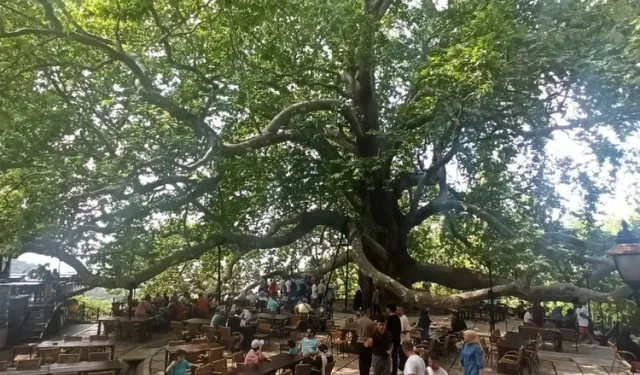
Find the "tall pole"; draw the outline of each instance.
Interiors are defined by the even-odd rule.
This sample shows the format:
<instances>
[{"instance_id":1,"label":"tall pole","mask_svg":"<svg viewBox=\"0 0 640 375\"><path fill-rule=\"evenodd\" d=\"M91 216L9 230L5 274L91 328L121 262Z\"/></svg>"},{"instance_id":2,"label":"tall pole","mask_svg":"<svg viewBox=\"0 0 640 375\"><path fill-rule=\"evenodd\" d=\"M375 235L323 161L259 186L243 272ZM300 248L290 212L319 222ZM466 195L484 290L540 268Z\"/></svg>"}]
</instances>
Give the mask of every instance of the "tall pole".
<instances>
[{"instance_id":1,"label":"tall pole","mask_svg":"<svg viewBox=\"0 0 640 375\"><path fill-rule=\"evenodd\" d=\"M128 317L131 318L132 316L131 310L133 298L133 288L130 288L129 290L127 307L128 313Z\"/></svg>"},{"instance_id":2,"label":"tall pole","mask_svg":"<svg viewBox=\"0 0 640 375\"><path fill-rule=\"evenodd\" d=\"M495 330L495 325L494 304L494 295L492 287L493 287L492 276L492 262L488 260L487 265L488 265L489 277L490 289L489 287L490 309L490 335L492 335Z\"/></svg>"},{"instance_id":3,"label":"tall pole","mask_svg":"<svg viewBox=\"0 0 640 375\"><path fill-rule=\"evenodd\" d=\"M348 300L349 282L349 262L347 262L346 267L346 272L345 291L345 305L344 309L346 313L348 306L347 298ZM349 247L347 244L347 259L349 259Z\"/></svg>"},{"instance_id":4,"label":"tall pole","mask_svg":"<svg viewBox=\"0 0 640 375\"><path fill-rule=\"evenodd\" d=\"M585 276L585 280L586 288L588 289L590 288L589 281L591 274L590 270L586 269L584 274ZM591 312L591 308L590 301L591 300L587 299L587 304L589 317L593 316L592 315Z\"/></svg>"},{"instance_id":5,"label":"tall pole","mask_svg":"<svg viewBox=\"0 0 640 375\"><path fill-rule=\"evenodd\" d=\"M221 304L221 247L222 246L218 245L218 252L217 257L218 255L217 262L217 294L218 304Z\"/></svg>"}]
</instances>

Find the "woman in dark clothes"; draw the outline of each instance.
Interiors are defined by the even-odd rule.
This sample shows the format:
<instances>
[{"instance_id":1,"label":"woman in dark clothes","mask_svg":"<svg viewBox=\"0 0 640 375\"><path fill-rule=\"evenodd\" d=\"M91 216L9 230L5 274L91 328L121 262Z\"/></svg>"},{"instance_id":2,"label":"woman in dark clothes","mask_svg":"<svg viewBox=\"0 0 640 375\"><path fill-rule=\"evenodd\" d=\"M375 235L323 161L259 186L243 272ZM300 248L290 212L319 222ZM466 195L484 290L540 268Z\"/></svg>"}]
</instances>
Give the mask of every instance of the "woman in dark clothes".
<instances>
[{"instance_id":1,"label":"woman in dark clothes","mask_svg":"<svg viewBox=\"0 0 640 375\"><path fill-rule=\"evenodd\" d=\"M420 314L418 322L418 326L421 330L421 338L424 340L429 340L429 331L431 323L430 317L427 309L423 309Z\"/></svg>"}]
</instances>

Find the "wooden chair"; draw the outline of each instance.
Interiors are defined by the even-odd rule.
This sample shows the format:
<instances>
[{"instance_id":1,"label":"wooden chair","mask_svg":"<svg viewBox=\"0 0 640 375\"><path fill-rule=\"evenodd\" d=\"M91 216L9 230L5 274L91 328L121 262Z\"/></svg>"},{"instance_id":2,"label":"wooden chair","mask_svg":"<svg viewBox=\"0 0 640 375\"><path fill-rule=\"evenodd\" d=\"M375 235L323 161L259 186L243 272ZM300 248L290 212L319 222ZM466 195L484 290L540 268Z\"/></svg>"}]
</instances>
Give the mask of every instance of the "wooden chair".
<instances>
[{"instance_id":1,"label":"wooden chair","mask_svg":"<svg viewBox=\"0 0 640 375\"><path fill-rule=\"evenodd\" d=\"M626 357L631 361L638 361L638 360L633 353L625 351L619 351L616 344L610 341L608 343L613 357L613 361L612 363L611 370L612 372L614 367L617 363L616 374L620 372L621 364L624 368L625 366L624 362Z\"/></svg>"},{"instance_id":2,"label":"wooden chair","mask_svg":"<svg viewBox=\"0 0 640 375\"><path fill-rule=\"evenodd\" d=\"M451 334L447 335L442 343L438 342L437 341L435 347L432 347L431 350L434 351L434 350L440 352L441 355L448 360L449 356L449 348L451 341L451 340L455 340L455 335ZM490 345L488 345L489 347L489 351L490 349Z\"/></svg>"},{"instance_id":3,"label":"wooden chair","mask_svg":"<svg viewBox=\"0 0 640 375\"><path fill-rule=\"evenodd\" d=\"M289 348L289 347L288 343L279 343L279 354L280 354L284 352L288 352Z\"/></svg>"},{"instance_id":4,"label":"wooden chair","mask_svg":"<svg viewBox=\"0 0 640 375\"><path fill-rule=\"evenodd\" d=\"M231 329L228 327L219 327L219 329L218 329L220 333L221 341L224 340L231 340Z\"/></svg>"},{"instance_id":5,"label":"wooden chair","mask_svg":"<svg viewBox=\"0 0 640 375\"><path fill-rule=\"evenodd\" d=\"M311 375L311 365L309 364L299 364L295 366L295 371L293 372L297 375Z\"/></svg>"},{"instance_id":6,"label":"wooden chair","mask_svg":"<svg viewBox=\"0 0 640 375\"><path fill-rule=\"evenodd\" d=\"M194 338L198 337L202 334L201 329L200 330L201 325L197 323L189 323L191 324L187 324L187 329L192 337Z\"/></svg>"},{"instance_id":7,"label":"wooden chair","mask_svg":"<svg viewBox=\"0 0 640 375\"><path fill-rule=\"evenodd\" d=\"M221 359L223 360L218 360L211 363L211 364L213 368L213 374L223 374L227 372L227 360L225 359Z\"/></svg>"},{"instance_id":8,"label":"wooden chair","mask_svg":"<svg viewBox=\"0 0 640 375\"><path fill-rule=\"evenodd\" d=\"M58 358L58 362L61 363L78 363L80 360L80 354L59 354Z\"/></svg>"},{"instance_id":9,"label":"wooden chair","mask_svg":"<svg viewBox=\"0 0 640 375\"><path fill-rule=\"evenodd\" d=\"M26 360L31 359L31 358L33 354L33 347L29 345L17 345L12 347L12 358L14 363L20 360Z\"/></svg>"},{"instance_id":10,"label":"wooden chair","mask_svg":"<svg viewBox=\"0 0 640 375\"><path fill-rule=\"evenodd\" d=\"M482 347L485 357L485 366L488 364L492 366L493 360L495 357L497 362L497 352L493 351L492 348L491 343L484 337L480 339L481 349Z\"/></svg>"},{"instance_id":11,"label":"wooden chair","mask_svg":"<svg viewBox=\"0 0 640 375\"><path fill-rule=\"evenodd\" d=\"M301 316L299 315L290 315L289 320L289 324L284 326L284 330L289 332L292 331L297 331L299 327L299 324L301 320Z\"/></svg>"},{"instance_id":12,"label":"wooden chair","mask_svg":"<svg viewBox=\"0 0 640 375\"><path fill-rule=\"evenodd\" d=\"M498 361L498 365L514 368L518 375L522 375L520 370L522 363L523 355L525 349L523 345L518 351L509 351Z\"/></svg>"},{"instance_id":13,"label":"wooden chair","mask_svg":"<svg viewBox=\"0 0 640 375\"><path fill-rule=\"evenodd\" d=\"M203 332L210 342L216 342L217 340L217 334L218 330L213 327L209 325L203 325L202 328Z\"/></svg>"},{"instance_id":14,"label":"wooden chair","mask_svg":"<svg viewBox=\"0 0 640 375\"><path fill-rule=\"evenodd\" d=\"M578 353L578 349L577 342L578 335L574 329L567 328L563 328L559 331L561 331L561 335L562 341L569 342L573 344L575 348L575 352Z\"/></svg>"},{"instance_id":15,"label":"wooden chair","mask_svg":"<svg viewBox=\"0 0 640 375\"><path fill-rule=\"evenodd\" d=\"M82 337L80 336L65 336L67 335L63 336L63 341L66 342L77 342L82 341Z\"/></svg>"},{"instance_id":16,"label":"wooden chair","mask_svg":"<svg viewBox=\"0 0 640 375\"><path fill-rule=\"evenodd\" d=\"M241 351L234 353L232 358L233 362L237 368L237 364L242 363L244 363L244 353Z\"/></svg>"},{"instance_id":17,"label":"wooden chair","mask_svg":"<svg viewBox=\"0 0 640 375\"><path fill-rule=\"evenodd\" d=\"M209 343L209 339L205 337L201 337L203 338L197 338L192 340L191 343L192 344L204 344Z\"/></svg>"},{"instance_id":18,"label":"wooden chair","mask_svg":"<svg viewBox=\"0 0 640 375\"><path fill-rule=\"evenodd\" d=\"M102 323L103 327L103 331L104 335L108 336L113 332L117 330L117 322L115 321L103 321Z\"/></svg>"},{"instance_id":19,"label":"wooden chair","mask_svg":"<svg viewBox=\"0 0 640 375\"><path fill-rule=\"evenodd\" d=\"M216 362L214 361L222 360L224 355L224 347L220 347L218 348L210 349L208 353L208 362L211 363Z\"/></svg>"},{"instance_id":20,"label":"wooden chair","mask_svg":"<svg viewBox=\"0 0 640 375\"><path fill-rule=\"evenodd\" d=\"M213 368L211 364L207 364L198 367L195 372L195 375L212 375L213 371Z\"/></svg>"},{"instance_id":21,"label":"wooden chair","mask_svg":"<svg viewBox=\"0 0 640 375\"><path fill-rule=\"evenodd\" d=\"M179 341L170 341L166 344L169 346L175 346L184 345L185 343L186 342L181 340Z\"/></svg>"},{"instance_id":22,"label":"wooden chair","mask_svg":"<svg viewBox=\"0 0 640 375\"><path fill-rule=\"evenodd\" d=\"M106 341L108 340L108 336L106 335L92 335L88 337L91 342L98 341Z\"/></svg>"},{"instance_id":23,"label":"wooden chair","mask_svg":"<svg viewBox=\"0 0 640 375\"><path fill-rule=\"evenodd\" d=\"M270 339L272 331L272 329L271 324L267 323L260 323L257 328L256 333L252 336L256 339L262 340L266 339L268 343L269 346L270 344Z\"/></svg>"},{"instance_id":24,"label":"wooden chair","mask_svg":"<svg viewBox=\"0 0 640 375\"><path fill-rule=\"evenodd\" d=\"M118 331L118 339L122 340L127 339L134 339L136 331L135 322L129 321L124 321L119 324L120 329Z\"/></svg>"},{"instance_id":25,"label":"wooden chair","mask_svg":"<svg viewBox=\"0 0 640 375\"><path fill-rule=\"evenodd\" d=\"M173 339L178 340L182 340L183 336L184 328L184 324L181 322L177 321L173 321L170 323L171 331L171 335Z\"/></svg>"},{"instance_id":26,"label":"wooden chair","mask_svg":"<svg viewBox=\"0 0 640 375\"><path fill-rule=\"evenodd\" d=\"M342 332L340 331L332 331L330 332L331 344L331 350L333 355L333 353L334 348L338 349L336 354L339 355L340 353L340 346L346 343ZM344 360L344 349L342 353Z\"/></svg>"},{"instance_id":27,"label":"wooden chair","mask_svg":"<svg viewBox=\"0 0 640 375\"><path fill-rule=\"evenodd\" d=\"M20 360L16 361L16 366L17 370L30 370L39 369L41 366L42 359L40 358L34 358L36 359L32 359Z\"/></svg>"},{"instance_id":28,"label":"wooden chair","mask_svg":"<svg viewBox=\"0 0 640 375\"><path fill-rule=\"evenodd\" d=\"M339 328L340 327L335 324L335 320L327 320L326 323L326 330L329 331L335 330Z\"/></svg>"},{"instance_id":29,"label":"wooden chair","mask_svg":"<svg viewBox=\"0 0 640 375\"><path fill-rule=\"evenodd\" d=\"M43 364L49 364L56 363L58 359L58 357L60 353L60 349L58 348L48 348L46 349L39 349L38 352Z\"/></svg>"},{"instance_id":30,"label":"wooden chair","mask_svg":"<svg viewBox=\"0 0 640 375\"><path fill-rule=\"evenodd\" d=\"M89 353L88 354L88 360L92 362L97 361L106 361L110 360L110 353L108 352L91 352Z\"/></svg>"}]
</instances>

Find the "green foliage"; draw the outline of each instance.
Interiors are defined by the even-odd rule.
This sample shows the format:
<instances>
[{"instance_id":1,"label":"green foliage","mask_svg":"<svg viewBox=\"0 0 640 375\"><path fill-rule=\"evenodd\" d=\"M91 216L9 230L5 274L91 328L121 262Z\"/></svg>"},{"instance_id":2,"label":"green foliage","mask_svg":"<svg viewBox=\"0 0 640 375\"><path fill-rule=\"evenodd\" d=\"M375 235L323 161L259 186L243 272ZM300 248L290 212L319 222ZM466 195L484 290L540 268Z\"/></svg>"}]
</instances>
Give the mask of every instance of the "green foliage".
<instances>
[{"instance_id":1,"label":"green foliage","mask_svg":"<svg viewBox=\"0 0 640 375\"><path fill-rule=\"evenodd\" d=\"M41 1L26 0L0 7L0 253L16 255L33 248L52 256L59 248L75 256L102 277L123 282L158 265L165 271L145 284L143 292L171 292L189 287L211 292L217 288L217 249L210 245L202 258L189 253L195 246L213 243L219 233L264 235L273 221L318 208L341 212L380 238L405 230L409 254L418 260L485 271L486 260L494 260L495 274L515 279L534 269L537 282L578 281L582 267L581 257L602 250L587 248L581 254L563 245L551 247L552 259L540 253L544 233L569 231L581 238L608 241L612 238L597 228L597 211L601 196L611 193L616 172L637 165L637 150L625 153L621 144L636 133L639 110L640 7L637 1L474 0L456 1L440 11L429 1L396 1L378 25L361 0L202 1L198 0L119 1L115 0L51 1L51 15ZM461 147L448 167L448 184L467 203L477 205L514 231L515 236L506 240L481 218L467 212L430 217L409 231L390 217L407 214L411 200L404 190L392 205L372 198L388 191L398 176L428 167L435 150L448 151L459 127ZM333 259L340 238L317 227L307 238L291 245L249 253L227 280L225 275L235 254L256 243L253 237L241 244L223 244L223 291L234 292L270 271L311 269ZM276 134L288 140L261 147L242 147L243 140L266 135L265 126L292 103L330 98L353 110L368 136L360 136L337 110L315 111L295 116ZM547 149L553 129L565 126L574 142L588 150L584 160L560 157ZM370 64L375 82L375 124L365 122L363 101L353 80ZM195 168L180 167L197 161L219 142L234 144ZM579 208L565 202L556 187L568 186L579 201ZM438 196L438 186L427 186L422 205ZM362 208L346 197L353 195L364 201ZM382 220L373 214L392 206ZM213 128L220 139L204 136ZM329 135L344 136L347 146ZM361 152L370 140L373 152Z\"/></svg>"}]
</instances>

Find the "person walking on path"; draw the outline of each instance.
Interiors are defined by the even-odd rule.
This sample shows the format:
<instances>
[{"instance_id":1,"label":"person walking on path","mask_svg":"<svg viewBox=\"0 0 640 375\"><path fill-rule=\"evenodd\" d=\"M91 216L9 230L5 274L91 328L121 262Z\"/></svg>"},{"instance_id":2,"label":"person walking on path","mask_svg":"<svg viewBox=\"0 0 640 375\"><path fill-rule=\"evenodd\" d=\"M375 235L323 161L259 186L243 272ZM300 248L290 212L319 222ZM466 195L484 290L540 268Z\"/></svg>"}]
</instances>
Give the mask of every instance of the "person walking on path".
<instances>
[{"instance_id":1,"label":"person walking on path","mask_svg":"<svg viewBox=\"0 0 640 375\"><path fill-rule=\"evenodd\" d=\"M393 348L393 340L390 333L386 331L386 324L384 319L379 319L376 325L376 329L371 338L366 341L365 346L372 348L372 359L373 375L391 375L391 355Z\"/></svg>"},{"instance_id":2,"label":"person walking on path","mask_svg":"<svg viewBox=\"0 0 640 375\"><path fill-rule=\"evenodd\" d=\"M484 368L483 351L480 344L477 333L473 330L467 330L463 332L464 342L460 355L460 361L463 367L463 375L480 375L480 370Z\"/></svg>"},{"instance_id":3,"label":"person walking on path","mask_svg":"<svg viewBox=\"0 0 640 375\"><path fill-rule=\"evenodd\" d=\"M372 361L372 347L366 347L365 344L372 336L375 331L376 327L375 323L369 318L369 311L365 309L361 312L361 317L358 321L356 327L358 354L359 371L360 375L369 375Z\"/></svg>"},{"instance_id":4,"label":"person walking on path","mask_svg":"<svg viewBox=\"0 0 640 375\"><path fill-rule=\"evenodd\" d=\"M586 335L589 339L589 344L592 349L593 347L594 339L590 332L589 327L589 322L590 318L588 310L581 302L576 302L576 313L579 330L578 335L577 344L574 344L574 347L579 346Z\"/></svg>"}]
</instances>

